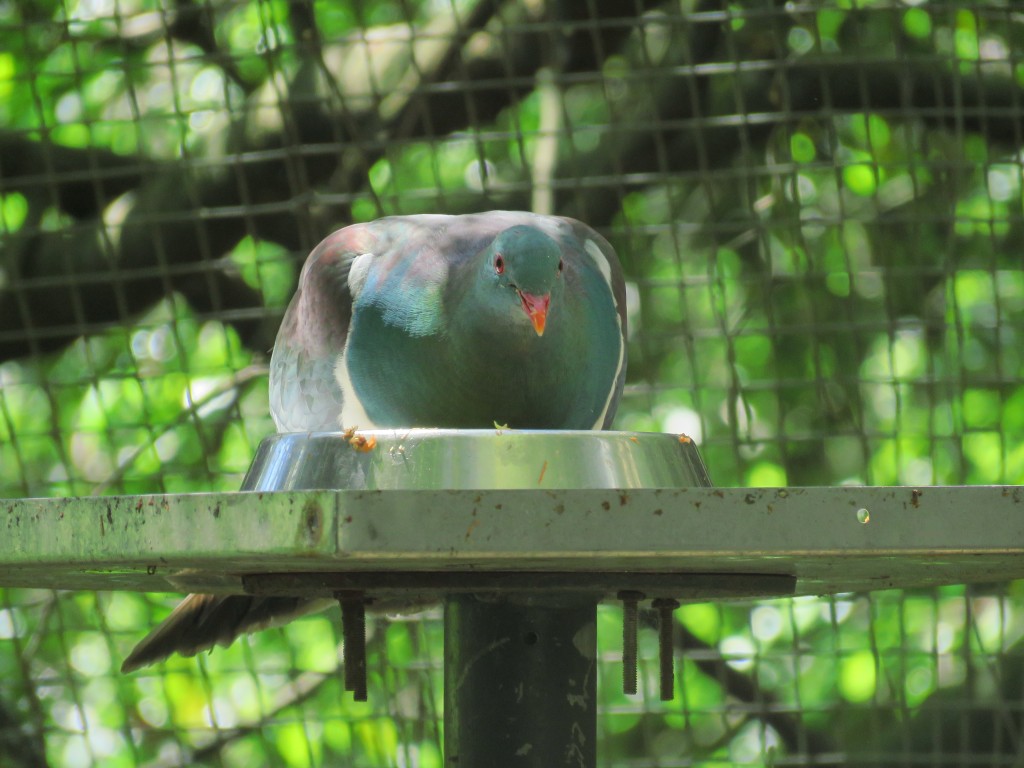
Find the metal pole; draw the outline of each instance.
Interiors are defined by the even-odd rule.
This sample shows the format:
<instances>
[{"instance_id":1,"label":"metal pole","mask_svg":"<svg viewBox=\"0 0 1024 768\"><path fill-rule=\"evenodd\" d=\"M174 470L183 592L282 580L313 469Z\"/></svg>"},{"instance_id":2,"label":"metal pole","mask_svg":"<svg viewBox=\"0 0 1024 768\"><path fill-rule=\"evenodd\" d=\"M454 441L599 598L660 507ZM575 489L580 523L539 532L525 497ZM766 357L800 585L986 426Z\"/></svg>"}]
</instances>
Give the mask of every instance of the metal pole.
<instances>
[{"instance_id":1,"label":"metal pole","mask_svg":"<svg viewBox=\"0 0 1024 768\"><path fill-rule=\"evenodd\" d=\"M548 768L558 766L593 768L596 764L596 597L578 596L565 599L536 596L449 595L445 602L445 768Z\"/></svg>"}]
</instances>

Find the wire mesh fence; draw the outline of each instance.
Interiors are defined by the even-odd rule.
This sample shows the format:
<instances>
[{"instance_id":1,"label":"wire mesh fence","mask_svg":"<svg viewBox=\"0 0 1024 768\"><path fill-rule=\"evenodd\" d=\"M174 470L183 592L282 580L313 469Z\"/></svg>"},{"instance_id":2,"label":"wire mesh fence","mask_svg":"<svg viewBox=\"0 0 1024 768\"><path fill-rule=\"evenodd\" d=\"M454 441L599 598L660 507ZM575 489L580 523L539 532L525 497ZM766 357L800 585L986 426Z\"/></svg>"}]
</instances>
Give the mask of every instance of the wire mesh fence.
<instances>
[{"instance_id":1,"label":"wire mesh fence","mask_svg":"<svg viewBox=\"0 0 1024 768\"><path fill-rule=\"evenodd\" d=\"M1024 18L1012 3L587 1L48 0L0 2L0 496L16 497L236 489L260 439L272 431L267 406L267 355L306 252L338 226L390 214L525 209L578 217L614 244L627 274L630 324L629 373L616 427L689 433L719 485L1024 483L1024 281L1022 201ZM679 698L668 704L616 691L614 611L602 611L601 759L605 765L820 764L1013 765L1023 753L1020 584L683 608L678 612ZM377 624L371 638L371 702L358 705L340 696L336 622L316 617L204 657L124 678L114 672L118 661L170 603L135 595L5 590L0 622L0 765L440 765L439 623L433 616ZM650 693L654 648L642 644Z\"/></svg>"},{"instance_id":2,"label":"wire mesh fence","mask_svg":"<svg viewBox=\"0 0 1024 768\"><path fill-rule=\"evenodd\" d=\"M624 696L621 687L621 622L616 610L602 610L599 616L599 766L671 766L753 764L804 765L1017 765L1022 721L1021 591L1019 584L1009 587L951 588L910 594L897 591L728 605L698 604L681 607L675 641L677 699L659 702L656 632L641 627L639 696ZM115 672L125 648L138 639L138 629L169 608L173 599L160 600L156 611L126 593L61 593L8 590L2 612L4 691L4 765L266 765L441 766L441 623L436 612L406 620L373 622L369 637L369 700L361 704L344 695L340 671L338 617L328 614L253 636L252 641L193 660L178 659L126 679Z\"/></svg>"}]
</instances>

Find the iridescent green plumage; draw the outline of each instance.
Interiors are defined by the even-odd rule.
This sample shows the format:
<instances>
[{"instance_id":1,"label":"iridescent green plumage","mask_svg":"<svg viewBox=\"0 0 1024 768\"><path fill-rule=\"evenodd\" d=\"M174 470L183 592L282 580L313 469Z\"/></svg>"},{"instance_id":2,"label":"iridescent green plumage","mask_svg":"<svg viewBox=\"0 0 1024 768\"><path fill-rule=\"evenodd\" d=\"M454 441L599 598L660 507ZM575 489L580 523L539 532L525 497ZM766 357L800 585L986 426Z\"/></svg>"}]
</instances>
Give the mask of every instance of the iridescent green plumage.
<instances>
[{"instance_id":1,"label":"iridescent green plumage","mask_svg":"<svg viewBox=\"0 0 1024 768\"><path fill-rule=\"evenodd\" d=\"M280 429L289 431L402 426L487 427L496 421L514 428L586 429L608 427L614 413L624 374L625 309L622 276L613 250L596 232L573 220L524 213L499 211L474 215L393 217L337 231L313 252L275 348L271 384L272 409ZM526 307L535 296L547 309L540 336Z\"/></svg>"}]
</instances>

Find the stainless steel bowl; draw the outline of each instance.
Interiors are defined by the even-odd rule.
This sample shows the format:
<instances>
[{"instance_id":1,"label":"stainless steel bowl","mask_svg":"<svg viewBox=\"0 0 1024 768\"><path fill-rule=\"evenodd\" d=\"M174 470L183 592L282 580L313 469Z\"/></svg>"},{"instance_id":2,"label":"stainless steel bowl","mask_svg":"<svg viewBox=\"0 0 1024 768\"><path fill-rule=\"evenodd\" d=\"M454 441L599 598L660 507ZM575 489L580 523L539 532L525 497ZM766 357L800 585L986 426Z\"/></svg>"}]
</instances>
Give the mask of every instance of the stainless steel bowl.
<instances>
[{"instance_id":1,"label":"stainless steel bowl","mask_svg":"<svg viewBox=\"0 0 1024 768\"><path fill-rule=\"evenodd\" d=\"M271 436L262 441L241 489L247 491L308 490L429 490L667 488L711 486L709 476L693 441L675 434L579 431L408 429L361 431L355 436L368 442L354 445L341 433L288 433Z\"/></svg>"}]
</instances>

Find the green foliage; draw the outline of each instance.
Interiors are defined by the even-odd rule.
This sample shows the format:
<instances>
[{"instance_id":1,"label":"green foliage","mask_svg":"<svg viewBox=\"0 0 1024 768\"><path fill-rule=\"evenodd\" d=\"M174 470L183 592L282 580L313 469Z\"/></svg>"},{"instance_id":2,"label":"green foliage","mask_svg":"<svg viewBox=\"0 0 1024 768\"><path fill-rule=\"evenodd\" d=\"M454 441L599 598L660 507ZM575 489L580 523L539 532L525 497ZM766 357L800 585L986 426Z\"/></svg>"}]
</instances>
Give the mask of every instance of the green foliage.
<instances>
[{"instance_id":1,"label":"green foliage","mask_svg":"<svg viewBox=\"0 0 1024 768\"><path fill-rule=\"evenodd\" d=\"M0 366L0 486L15 495L87 495L97 493L183 492L203 488L236 489L260 438L272 428L266 408L265 377L234 374L253 363L253 353L241 347L236 332L216 321L201 321L180 302L166 302L141 319L136 326L79 341L43 366L11 361Z\"/></svg>"},{"instance_id":2,"label":"green foliage","mask_svg":"<svg viewBox=\"0 0 1024 768\"><path fill-rule=\"evenodd\" d=\"M404 114L403 131L367 163L368 190L305 185L297 144L287 180L293 199L273 212L323 226L322 205L344 222L389 214L529 205L545 143L555 141L553 187L583 197L593 188L621 194L603 228L624 259L630 291L629 379L616 427L691 434L719 485L1024 483L1024 208L1019 147L990 139L984 123L1003 114L972 89L982 75L1013 89L1024 84L1019 22L998 3L970 7L838 0L774 14L758 3L728 3L709 34L722 36L708 61L695 61L688 27L718 10L671 18L663 7L644 15L619 49L604 52L594 71L560 73L552 56L561 127L553 138L539 131L553 116L529 78L510 78L522 93L487 122L441 136L411 130L420 113ZM371 702L357 704L341 692L336 615L317 616L193 660L178 659L126 679L115 668L144 629L164 617L177 597L0 589L0 701L24 722L44 724L46 757L53 766L185 764L199 751L207 765L440 766L441 633L438 619L373 623L370 637ZM829 738L827 755L898 748L942 696L961 696L1023 632L1020 583L996 591L945 590L684 606L675 614L687 648L676 670L681 702L657 706L654 634L641 635L643 705L622 694L619 678L620 619L613 607L599 612L601 739L607 764L692 759L695 764L804 759L782 734L787 721L806 739ZM138 159L144 171L161 163L233 164L238 173L282 148L272 143L249 156L226 156L239 134L282 122L292 131L306 102L337 97L347 82L282 103L301 73L326 69L297 30L296 4L280 0L174 3L155 0L0 2L0 125L37 141ZM266 349L249 349L231 322L172 294L156 306L46 356L0 362L0 495L8 497L235 490L270 422L267 412ZM768 65L866 63L891 57L895 79L914 54L930 63L926 92L952 72L959 119L946 121L922 110L820 103L818 111L791 112L786 80L774 79L764 102L744 104L744 85ZM465 19L477 3L315 0L312 5L318 40L327 48L422 28L453 11ZM295 255L254 224L217 254L279 315L297 283ZM0 233L11 254L41 232L80 236L81 219L36 187L0 193ZM694 155L677 171L658 166L620 174L615 153L654 133L659 159L687 140ZM709 111L664 113L650 66L667 82L681 71L692 77L674 98ZM171 34L166 20L188 5L202 9L209 39ZM355 90L377 104L417 65L407 64ZM256 201L195 201L197 218L243 205L256 221L267 206ZM735 157L714 155L724 129L743 133ZM471 38L467 51L504 45L493 26ZM20 278L0 253L0 291ZM368 119L359 136L372 146L384 130ZM745 680L761 699L746 701L729 684ZM442 95L456 84L445 80L412 87ZM121 197L102 201L109 224Z\"/></svg>"}]
</instances>

